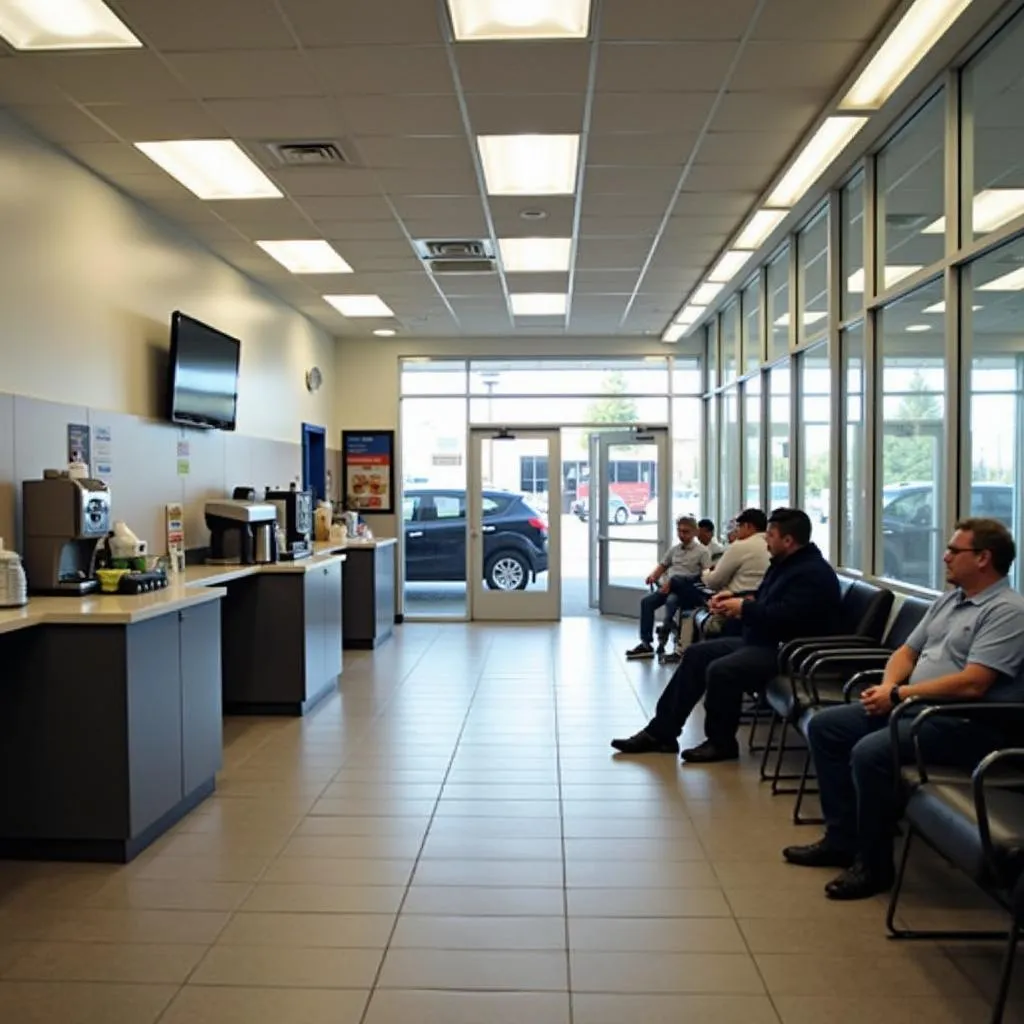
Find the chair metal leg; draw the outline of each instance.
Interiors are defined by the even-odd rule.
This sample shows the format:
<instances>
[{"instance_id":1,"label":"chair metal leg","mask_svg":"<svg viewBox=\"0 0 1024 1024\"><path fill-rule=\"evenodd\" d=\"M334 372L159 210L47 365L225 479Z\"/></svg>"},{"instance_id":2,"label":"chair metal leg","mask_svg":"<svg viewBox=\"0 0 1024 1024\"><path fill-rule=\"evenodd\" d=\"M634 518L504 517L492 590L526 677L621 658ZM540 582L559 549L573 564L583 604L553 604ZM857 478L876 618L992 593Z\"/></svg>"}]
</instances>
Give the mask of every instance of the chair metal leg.
<instances>
[{"instance_id":1,"label":"chair metal leg","mask_svg":"<svg viewBox=\"0 0 1024 1024\"><path fill-rule=\"evenodd\" d=\"M756 702L752 711L747 746L750 753L755 753L756 732L760 723L761 711L760 703Z\"/></svg>"},{"instance_id":2,"label":"chair metal leg","mask_svg":"<svg viewBox=\"0 0 1024 1024\"><path fill-rule=\"evenodd\" d=\"M781 769L787 750L786 739L790 725L789 718L782 721L782 728L778 745L772 783L772 794L775 795L779 792L778 787L781 777Z\"/></svg>"},{"instance_id":3,"label":"chair metal leg","mask_svg":"<svg viewBox=\"0 0 1024 1024\"><path fill-rule=\"evenodd\" d=\"M773 743L776 726L780 720L778 715L772 710L769 726L769 733L764 748L760 768L760 777L761 781L766 781L769 777L767 766L769 757L774 748Z\"/></svg>"},{"instance_id":4,"label":"chair metal leg","mask_svg":"<svg viewBox=\"0 0 1024 1024\"><path fill-rule=\"evenodd\" d=\"M997 994L990 1019L990 1024L1002 1024L1006 1004L1011 983L1021 925L1019 918L1015 916L1012 923L1011 930L1008 937Z\"/></svg>"},{"instance_id":5,"label":"chair metal leg","mask_svg":"<svg viewBox=\"0 0 1024 1024\"><path fill-rule=\"evenodd\" d=\"M812 755L808 747L805 757L803 769L800 780L793 812L793 822L798 825L809 824L824 824L824 819L820 817L802 817L801 812L804 796L810 793L817 793L817 789L809 790L807 784L811 775Z\"/></svg>"}]
</instances>

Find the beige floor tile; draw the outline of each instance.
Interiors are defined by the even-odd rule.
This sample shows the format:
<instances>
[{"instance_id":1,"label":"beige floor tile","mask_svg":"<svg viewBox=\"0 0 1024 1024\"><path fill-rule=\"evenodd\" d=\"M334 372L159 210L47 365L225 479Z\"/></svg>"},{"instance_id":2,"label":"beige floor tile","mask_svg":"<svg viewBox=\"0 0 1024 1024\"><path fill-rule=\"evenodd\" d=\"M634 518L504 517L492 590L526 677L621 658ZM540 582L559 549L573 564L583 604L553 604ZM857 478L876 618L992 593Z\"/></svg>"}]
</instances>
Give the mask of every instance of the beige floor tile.
<instances>
[{"instance_id":1,"label":"beige floor tile","mask_svg":"<svg viewBox=\"0 0 1024 1024\"><path fill-rule=\"evenodd\" d=\"M70 943L47 942L25 944L20 955L9 965L4 974L5 980L42 981L72 981L181 984L204 955L208 947L200 945L136 944L116 943Z\"/></svg>"},{"instance_id":2,"label":"beige floor tile","mask_svg":"<svg viewBox=\"0 0 1024 1024\"><path fill-rule=\"evenodd\" d=\"M704 850L698 840L675 838L668 842L662 839L624 837L620 838L566 838L565 843L565 860L570 864L576 861L618 861L632 863L639 861L701 861L705 859Z\"/></svg>"},{"instance_id":3,"label":"beige floor tile","mask_svg":"<svg viewBox=\"0 0 1024 1024\"><path fill-rule=\"evenodd\" d=\"M347 797L342 799L319 799L314 803L310 812L314 816L370 817L379 815L394 818L405 818L416 821L428 821L435 808L435 800L411 799L407 800L397 797L392 799Z\"/></svg>"},{"instance_id":4,"label":"beige floor tile","mask_svg":"<svg viewBox=\"0 0 1024 1024\"><path fill-rule=\"evenodd\" d=\"M475 800L442 799L437 806L436 820L467 818L496 818L504 820L533 819L551 819L557 821L560 815L560 806L558 800L498 800L491 802Z\"/></svg>"},{"instance_id":5,"label":"beige floor tile","mask_svg":"<svg viewBox=\"0 0 1024 1024\"><path fill-rule=\"evenodd\" d=\"M429 836L433 838L439 837L452 838L510 838L514 839L535 838L547 838L562 839L562 822L557 818L531 818L435 817L430 826Z\"/></svg>"},{"instance_id":6,"label":"beige floor tile","mask_svg":"<svg viewBox=\"0 0 1024 1024\"><path fill-rule=\"evenodd\" d=\"M697 838L692 826L685 819L673 817L640 817L623 820L609 817L583 817L573 816L564 818L563 832L566 839L618 839L626 836L632 839L655 839L663 841L667 845L679 840L692 840Z\"/></svg>"},{"instance_id":7,"label":"beige floor tile","mask_svg":"<svg viewBox=\"0 0 1024 1024\"><path fill-rule=\"evenodd\" d=\"M419 863L413 881L413 886L466 886L489 887L511 886L523 888L540 887L555 887L561 889L564 883L563 866L560 861L530 860L460 860L424 860Z\"/></svg>"},{"instance_id":8,"label":"beige floor tile","mask_svg":"<svg viewBox=\"0 0 1024 1024\"><path fill-rule=\"evenodd\" d=\"M256 882L270 863L270 857L259 857L212 855L204 857L179 857L162 853L156 856L135 862L126 868L128 877L143 880L176 881Z\"/></svg>"},{"instance_id":9,"label":"beige floor tile","mask_svg":"<svg viewBox=\"0 0 1024 1024\"><path fill-rule=\"evenodd\" d=\"M21 942L10 942L0 941L0 977L24 954L25 948L25 944Z\"/></svg>"},{"instance_id":10,"label":"beige floor tile","mask_svg":"<svg viewBox=\"0 0 1024 1024\"><path fill-rule=\"evenodd\" d=\"M267 869L262 881L270 883L297 883L366 886L406 886L412 876L415 861L411 859L401 860L376 859L292 857L279 859Z\"/></svg>"},{"instance_id":11,"label":"beige floor tile","mask_svg":"<svg viewBox=\"0 0 1024 1024\"><path fill-rule=\"evenodd\" d=\"M728 994L764 994L764 987L752 957L745 953L738 954L629 952L574 952L570 955L573 993L596 992L646 994L694 993Z\"/></svg>"},{"instance_id":12,"label":"beige floor tile","mask_svg":"<svg viewBox=\"0 0 1024 1024\"><path fill-rule=\"evenodd\" d=\"M391 949L386 956L379 982L380 988L504 991L567 991L567 966L565 954L561 951L404 949Z\"/></svg>"},{"instance_id":13,"label":"beige floor tile","mask_svg":"<svg viewBox=\"0 0 1024 1024\"><path fill-rule=\"evenodd\" d=\"M543 888L444 886L439 887L415 886L410 889L403 907L403 914L424 914L438 916L563 916L565 911L564 894L561 889Z\"/></svg>"},{"instance_id":14,"label":"beige floor tile","mask_svg":"<svg viewBox=\"0 0 1024 1024\"><path fill-rule=\"evenodd\" d=\"M146 985L50 982L14 982L0 981L0 1021L16 1024L153 1024L178 990L175 986L151 984Z\"/></svg>"},{"instance_id":15,"label":"beige floor tile","mask_svg":"<svg viewBox=\"0 0 1024 1024\"><path fill-rule=\"evenodd\" d=\"M566 893L569 917L730 917L730 910L721 889L675 889L671 890L618 888L620 889L571 889Z\"/></svg>"},{"instance_id":16,"label":"beige floor tile","mask_svg":"<svg viewBox=\"0 0 1024 1024\"><path fill-rule=\"evenodd\" d=\"M422 837L321 835L302 834L290 839L281 852L280 858L353 859L415 860L423 844ZM324 821L330 819L306 819Z\"/></svg>"},{"instance_id":17,"label":"beige floor tile","mask_svg":"<svg viewBox=\"0 0 1024 1024\"><path fill-rule=\"evenodd\" d=\"M644 861L634 864L621 861L595 861L573 860L566 867L567 885L572 888L714 888L720 885L711 865L703 861Z\"/></svg>"},{"instance_id":18,"label":"beige floor tile","mask_svg":"<svg viewBox=\"0 0 1024 1024\"><path fill-rule=\"evenodd\" d=\"M642 1021L647 1024L779 1024L770 1000L766 996L726 995L678 995L574 994L572 998L574 1024L621 1024L625 1021ZM828 1018L822 1017L815 1024L821 1024Z\"/></svg>"},{"instance_id":19,"label":"beige floor tile","mask_svg":"<svg viewBox=\"0 0 1024 1024\"><path fill-rule=\"evenodd\" d=\"M371 989L383 954L382 950L326 948L278 948L258 946L235 946L219 945L210 950L191 978L191 985L266 986L277 987Z\"/></svg>"},{"instance_id":20,"label":"beige floor tile","mask_svg":"<svg viewBox=\"0 0 1024 1024\"><path fill-rule=\"evenodd\" d=\"M981 998L918 997L895 995L867 997L826 996L774 996L773 1001L783 1024L863 1024L868 1021L878 1024L979 1024L989 1019L989 1004Z\"/></svg>"},{"instance_id":21,"label":"beige floor tile","mask_svg":"<svg viewBox=\"0 0 1024 1024\"><path fill-rule=\"evenodd\" d=\"M55 942L162 943L211 945L229 921L230 913L222 911L197 911L121 909L84 909L71 912L52 924L44 938Z\"/></svg>"},{"instance_id":22,"label":"beige floor tile","mask_svg":"<svg viewBox=\"0 0 1024 1024\"><path fill-rule=\"evenodd\" d=\"M180 991L162 1018L160 1024L359 1024L369 992L289 989L187 986Z\"/></svg>"},{"instance_id":23,"label":"beige floor tile","mask_svg":"<svg viewBox=\"0 0 1024 1024\"><path fill-rule=\"evenodd\" d=\"M126 909L231 911L238 908L254 887L249 883L211 882L184 880L118 880L110 882L86 902L89 908Z\"/></svg>"},{"instance_id":24,"label":"beige floor tile","mask_svg":"<svg viewBox=\"0 0 1024 1024\"><path fill-rule=\"evenodd\" d=\"M842 928L849 922L868 922L876 924L880 929L884 928L886 900L882 897L854 902L837 902L828 900L821 890L813 899L808 895L795 894L789 890L763 890L745 888L724 890L733 914L739 919L752 918L767 918L776 920L811 919L833 922L836 928Z\"/></svg>"},{"instance_id":25,"label":"beige floor tile","mask_svg":"<svg viewBox=\"0 0 1024 1024\"><path fill-rule=\"evenodd\" d=\"M505 861L540 860L563 862L562 841L558 838L515 838L473 837L467 836L455 838L432 834L428 836L421 853L421 860L470 860L474 861L491 860Z\"/></svg>"},{"instance_id":26,"label":"beige floor tile","mask_svg":"<svg viewBox=\"0 0 1024 1024\"><path fill-rule=\"evenodd\" d=\"M773 997L793 995L860 997L864 992L868 978L872 995L964 997L978 994L970 982L944 955L921 950L915 954L895 956L851 957L819 956L814 958L813 970L808 970L808 956L788 954L758 954L755 958L769 992Z\"/></svg>"},{"instance_id":27,"label":"beige floor tile","mask_svg":"<svg viewBox=\"0 0 1024 1024\"><path fill-rule=\"evenodd\" d=\"M387 914L397 912L405 890L397 887L373 886L341 886L306 884L279 884L261 883L255 887L243 904L241 910L263 912L323 913L356 913Z\"/></svg>"},{"instance_id":28,"label":"beige floor tile","mask_svg":"<svg viewBox=\"0 0 1024 1024\"><path fill-rule=\"evenodd\" d=\"M568 993L496 992L377 990L372 996L363 1024L408 1024L414 1020L417 1024L522 1024L526 1020L532 1024L569 1024L570 1014Z\"/></svg>"},{"instance_id":29,"label":"beige floor tile","mask_svg":"<svg viewBox=\"0 0 1024 1024\"><path fill-rule=\"evenodd\" d=\"M294 830L294 836L403 837L407 839L422 839L430 823L428 818L417 817L361 816L316 816L307 818ZM278 849L284 846L286 840L279 844Z\"/></svg>"},{"instance_id":30,"label":"beige floor tile","mask_svg":"<svg viewBox=\"0 0 1024 1024\"><path fill-rule=\"evenodd\" d=\"M569 919L569 942L572 950L596 952L747 953L747 948L736 922L730 918L628 918L593 918L575 917Z\"/></svg>"},{"instance_id":31,"label":"beige floor tile","mask_svg":"<svg viewBox=\"0 0 1024 1024\"><path fill-rule=\"evenodd\" d=\"M391 914L271 913L242 912L235 915L217 940L219 945L262 946L285 948L323 947L384 949L394 926L395 916Z\"/></svg>"},{"instance_id":32,"label":"beige floor tile","mask_svg":"<svg viewBox=\"0 0 1024 1024\"><path fill-rule=\"evenodd\" d=\"M441 781L424 783L384 778L375 781L354 782L350 781L331 783L319 795L322 800L341 800L378 801L386 805L395 802L415 802L424 801L435 802L441 793Z\"/></svg>"},{"instance_id":33,"label":"beige floor tile","mask_svg":"<svg viewBox=\"0 0 1024 1024\"><path fill-rule=\"evenodd\" d=\"M561 917L432 916L428 915L401 914L391 944L391 948L466 950L564 950L566 946L566 925Z\"/></svg>"},{"instance_id":34,"label":"beige floor tile","mask_svg":"<svg viewBox=\"0 0 1024 1024\"><path fill-rule=\"evenodd\" d=\"M287 840L287 833L264 835L222 833L172 832L155 843L150 849L153 855L159 854L175 857L203 858L208 856L227 857L245 856L272 858L281 850Z\"/></svg>"}]
</instances>

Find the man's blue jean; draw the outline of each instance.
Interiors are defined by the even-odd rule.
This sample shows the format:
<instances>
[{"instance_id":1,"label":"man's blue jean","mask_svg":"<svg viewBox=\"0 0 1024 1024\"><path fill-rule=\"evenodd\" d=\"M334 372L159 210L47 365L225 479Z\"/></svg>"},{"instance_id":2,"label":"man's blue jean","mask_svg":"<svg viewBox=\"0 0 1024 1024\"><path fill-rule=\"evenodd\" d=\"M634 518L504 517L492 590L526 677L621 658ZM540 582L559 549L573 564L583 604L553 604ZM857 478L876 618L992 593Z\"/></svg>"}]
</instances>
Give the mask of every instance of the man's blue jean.
<instances>
[{"instance_id":1,"label":"man's blue jean","mask_svg":"<svg viewBox=\"0 0 1024 1024\"><path fill-rule=\"evenodd\" d=\"M893 835L901 811L896 794L893 753L890 738L889 715L869 716L860 703L824 709L813 716L807 732L816 772L829 845L858 855L868 867L882 871L890 870L893 858ZM1001 745L1001 736L970 721L943 715L929 719L919 731L921 754L927 764L973 769L984 756ZM910 737L912 716L907 716L899 725L901 763L912 763L915 757Z\"/></svg>"},{"instance_id":2,"label":"man's blue jean","mask_svg":"<svg viewBox=\"0 0 1024 1024\"><path fill-rule=\"evenodd\" d=\"M640 627L640 642L653 645L655 612L664 605L664 623L671 623L680 609L689 610L703 606L706 602L706 597L696 585L699 581L699 577L676 576L670 579L670 588L668 593L663 593L660 588L644 597L641 602Z\"/></svg>"}]
</instances>

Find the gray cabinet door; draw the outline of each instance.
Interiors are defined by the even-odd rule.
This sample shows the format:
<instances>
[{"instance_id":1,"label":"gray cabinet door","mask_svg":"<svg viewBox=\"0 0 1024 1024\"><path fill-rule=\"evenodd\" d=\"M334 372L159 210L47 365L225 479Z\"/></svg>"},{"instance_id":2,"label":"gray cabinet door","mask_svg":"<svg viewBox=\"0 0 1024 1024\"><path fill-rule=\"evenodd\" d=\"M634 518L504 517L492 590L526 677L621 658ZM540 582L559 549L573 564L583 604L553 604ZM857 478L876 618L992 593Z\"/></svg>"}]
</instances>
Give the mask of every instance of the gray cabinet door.
<instances>
[{"instance_id":1,"label":"gray cabinet door","mask_svg":"<svg viewBox=\"0 0 1024 1024\"><path fill-rule=\"evenodd\" d=\"M326 674L325 634L326 630L325 584L321 569L313 568L304 575L305 648L305 688L304 699L309 699L321 690Z\"/></svg>"},{"instance_id":2,"label":"gray cabinet door","mask_svg":"<svg viewBox=\"0 0 1024 1024\"><path fill-rule=\"evenodd\" d=\"M183 789L186 796L216 774L222 764L221 626L219 602L212 602L183 610L180 614L180 639Z\"/></svg>"},{"instance_id":3,"label":"gray cabinet door","mask_svg":"<svg viewBox=\"0 0 1024 1024\"><path fill-rule=\"evenodd\" d=\"M324 605L324 618L325 670L328 682L334 680L341 674L343 658L342 649L343 632L342 583L343 565L339 561L323 567Z\"/></svg>"}]
</instances>

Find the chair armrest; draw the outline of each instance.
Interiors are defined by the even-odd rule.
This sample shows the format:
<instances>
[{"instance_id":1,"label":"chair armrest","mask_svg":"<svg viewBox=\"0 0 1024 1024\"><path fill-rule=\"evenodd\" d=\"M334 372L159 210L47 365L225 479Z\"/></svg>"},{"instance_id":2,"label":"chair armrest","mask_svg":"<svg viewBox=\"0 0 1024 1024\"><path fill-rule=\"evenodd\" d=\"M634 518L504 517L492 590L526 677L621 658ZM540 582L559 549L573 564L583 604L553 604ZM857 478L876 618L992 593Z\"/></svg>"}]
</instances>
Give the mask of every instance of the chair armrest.
<instances>
[{"instance_id":1,"label":"chair armrest","mask_svg":"<svg viewBox=\"0 0 1024 1024\"><path fill-rule=\"evenodd\" d=\"M816 652L803 663L802 675L807 676L814 674L819 665L827 669L839 662L850 664L863 664L866 668L877 664L880 658L887 662L892 653L890 649L878 647L837 647Z\"/></svg>"},{"instance_id":2,"label":"chair armrest","mask_svg":"<svg viewBox=\"0 0 1024 1024\"><path fill-rule=\"evenodd\" d=\"M858 694L869 685L876 685L884 676L884 668L871 668L860 671L847 681L843 689L844 697L848 703L854 694Z\"/></svg>"},{"instance_id":3,"label":"chair armrest","mask_svg":"<svg viewBox=\"0 0 1024 1024\"><path fill-rule=\"evenodd\" d=\"M870 652L858 652L846 653L837 651L817 658L804 678L805 683L810 690L816 703L820 703L817 682L822 672L829 669L834 671L844 669L856 674L858 669L862 670L870 668L884 668L889 661L890 653Z\"/></svg>"},{"instance_id":4,"label":"chair armrest","mask_svg":"<svg viewBox=\"0 0 1024 1024\"><path fill-rule=\"evenodd\" d=\"M984 852L995 877L999 877L995 865L985 785L986 780L994 769L1011 764L1015 764L1024 770L1024 749L1016 748L1008 748L994 751L981 760L972 773L972 787L980 836Z\"/></svg>"},{"instance_id":5,"label":"chair armrest","mask_svg":"<svg viewBox=\"0 0 1024 1024\"><path fill-rule=\"evenodd\" d=\"M780 670L785 671L789 668L793 657L798 651L819 649L840 644L844 646L859 645L863 642L875 644L877 642L855 635L834 634L811 637L795 638L780 645L779 654L779 664Z\"/></svg>"}]
</instances>

